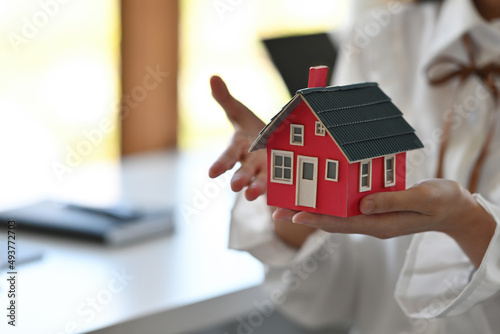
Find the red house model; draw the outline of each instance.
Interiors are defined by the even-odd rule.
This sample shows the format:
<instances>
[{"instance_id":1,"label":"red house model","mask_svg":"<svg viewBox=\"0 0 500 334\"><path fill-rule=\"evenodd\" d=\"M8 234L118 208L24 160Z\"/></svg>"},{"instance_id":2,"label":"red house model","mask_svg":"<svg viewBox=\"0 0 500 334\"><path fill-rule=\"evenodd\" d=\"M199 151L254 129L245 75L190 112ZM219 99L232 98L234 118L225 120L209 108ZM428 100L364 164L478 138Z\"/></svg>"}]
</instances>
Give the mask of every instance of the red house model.
<instances>
[{"instance_id":1,"label":"red house model","mask_svg":"<svg viewBox=\"0 0 500 334\"><path fill-rule=\"evenodd\" d=\"M359 203L362 197L374 192L404 190L406 175L406 151L423 147L414 130L404 119L401 112L381 90L376 83L365 83L345 86L325 87L328 69L325 65L310 68L309 81L309 88L300 90L267 125L253 144L249 151L267 148L268 173L267 188L268 205L279 207L345 217L359 215Z\"/></svg>"}]
</instances>

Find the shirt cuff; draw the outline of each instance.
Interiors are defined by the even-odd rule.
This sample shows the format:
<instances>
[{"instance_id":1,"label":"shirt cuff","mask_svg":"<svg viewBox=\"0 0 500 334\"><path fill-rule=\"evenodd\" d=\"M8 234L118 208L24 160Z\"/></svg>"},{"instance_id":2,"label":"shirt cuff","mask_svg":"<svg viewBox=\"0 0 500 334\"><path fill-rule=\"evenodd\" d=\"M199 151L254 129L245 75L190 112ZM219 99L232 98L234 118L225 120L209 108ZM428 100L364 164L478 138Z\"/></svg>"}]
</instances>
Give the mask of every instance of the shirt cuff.
<instances>
[{"instance_id":1,"label":"shirt cuff","mask_svg":"<svg viewBox=\"0 0 500 334\"><path fill-rule=\"evenodd\" d=\"M474 306L496 295L500 290L500 234L500 229L497 227L479 268L474 272L475 268L456 242L450 237L442 233L434 232L428 232L417 235L413 238L407 256L396 285L395 297L402 309L409 317L418 318L432 318L459 315L469 310ZM500 221L500 208L489 202L478 194L474 194L475 200L489 213L493 216L498 225Z\"/></svg>"},{"instance_id":2,"label":"shirt cuff","mask_svg":"<svg viewBox=\"0 0 500 334\"><path fill-rule=\"evenodd\" d=\"M275 267L287 267L294 263L297 263L306 258L319 248L328 237L328 233L320 230L313 232L306 240L300 249L293 248L282 241L274 232L273 223L270 209L267 205L265 196L261 196L254 201L247 201L242 195L238 194L236 201L231 214L231 223L229 237L229 248L237 250L242 250L247 251L252 255L265 264Z\"/></svg>"}]
</instances>

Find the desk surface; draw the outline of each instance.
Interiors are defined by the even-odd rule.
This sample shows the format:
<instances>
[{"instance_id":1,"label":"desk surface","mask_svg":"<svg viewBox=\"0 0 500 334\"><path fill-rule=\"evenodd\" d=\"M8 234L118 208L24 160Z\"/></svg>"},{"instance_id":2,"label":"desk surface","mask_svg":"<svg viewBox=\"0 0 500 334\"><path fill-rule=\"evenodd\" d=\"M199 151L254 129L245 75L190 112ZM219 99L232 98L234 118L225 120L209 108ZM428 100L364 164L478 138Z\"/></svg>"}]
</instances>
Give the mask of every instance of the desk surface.
<instances>
[{"instance_id":1,"label":"desk surface","mask_svg":"<svg viewBox=\"0 0 500 334\"><path fill-rule=\"evenodd\" d=\"M96 331L100 333L129 333L149 332L173 333L194 330L222 321L233 319L240 313L252 309L252 301L263 297L260 287L263 277L263 266L248 254L227 249L229 212L233 196L230 191L228 178L216 181L208 179L207 170L211 155L196 153L158 152L128 157L124 162L121 171L123 197L145 206L155 207L176 206L175 232L130 245L113 248L78 240L22 233L18 233L17 248L34 247L43 252L41 260L18 266L18 325L15 329L7 325L6 316L1 314L0 333L33 333L52 334ZM7 305L6 271L0 273L0 305Z\"/></svg>"}]
</instances>

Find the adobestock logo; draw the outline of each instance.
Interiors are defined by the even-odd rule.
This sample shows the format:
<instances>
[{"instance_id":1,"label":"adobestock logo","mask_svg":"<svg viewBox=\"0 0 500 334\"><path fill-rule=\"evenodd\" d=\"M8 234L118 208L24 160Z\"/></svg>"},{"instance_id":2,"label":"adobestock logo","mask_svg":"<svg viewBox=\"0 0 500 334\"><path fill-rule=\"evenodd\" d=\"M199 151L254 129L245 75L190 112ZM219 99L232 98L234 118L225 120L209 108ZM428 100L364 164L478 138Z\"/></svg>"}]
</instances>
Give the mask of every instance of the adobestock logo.
<instances>
[{"instance_id":1,"label":"adobestock logo","mask_svg":"<svg viewBox=\"0 0 500 334\"><path fill-rule=\"evenodd\" d=\"M444 124L451 118L452 123L451 127L451 131L457 131L463 122L472 121L477 117L480 110L480 106L485 104L491 97L489 91L482 84L478 84L472 92L462 98L462 101L455 103L444 112L442 118ZM444 131L442 127L437 127L432 130L429 137L421 139L424 145L424 149L412 151L407 155L406 175L410 176L418 172L424 165L429 163L429 159L434 159L438 153L440 144L444 135Z\"/></svg>"},{"instance_id":2,"label":"adobestock logo","mask_svg":"<svg viewBox=\"0 0 500 334\"><path fill-rule=\"evenodd\" d=\"M208 180L203 186L194 188L194 193L189 204L183 204L181 207L181 215L185 223L193 222L192 216L199 216L205 209L209 208L212 203L225 189L229 188L232 175L228 173L220 175L218 178Z\"/></svg>"},{"instance_id":3,"label":"adobestock logo","mask_svg":"<svg viewBox=\"0 0 500 334\"><path fill-rule=\"evenodd\" d=\"M226 14L232 12L243 3L243 0L215 0L213 3L214 10L215 10L220 20L224 20L226 16Z\"/></svg>"},{"instance_id":4,"label":"adobestock logo","mask_svg":"<svg viewBox=\"0 0 500 334\"><path fill-rule=\"evenodd\" d=\"M67 334L81 332L85 324L89 324L93 322L99 314L106 310L108 305L112 304L116 296L122 293L135 280L135 276L130 275L124 267L120 271L115 269L111 270L111 276L103 287L98 291L93 294L86 296L85 300L80 303L76 306L75 312L77 316L73 320L61 325L61 330L52 334Z\"/></svg>"},{"instance_id":5,"label":"adobestock logo","mask_svg":"<svg viewBox=\"0 0 500 334\"><path fill-rule=\"evenodd\" d=\"M403 11L404 7L399 1L392 1L387 4L386 8L375 9L369 12L371 20L365 20L362 24L355 27L353 37L349 43L343 43L341 50L344 54L348 62L352 59L349 58L354 54L358 54L371 43L372 39L379 35L385 28L389 26L392 20L392 16L399 14Z\"/></svg>"},{"instance_id":6,"label":"adobestock logo","mask_svg":"<svg viewBox=\"0 0 500 334\"><path fill-rule=\"evenodd\" d=\"M314 240L318 245L318 249L308 257L299 263L294 264L291 268L284 271L281 276L281 284L268 291L269 299L257 301L253 301L254 309L245 316L240 316L236 318L237 326L234 334L253 334L258 332L258 328L262 326L268 318L272 316L277 309L285 302L289 293L300 289L302 283L308 279L310 275L318 270L320 263L324 262L333 257L341 255L337 250L341 247L339 236L332 233L329 237L322 241ZM232 334L226 332L223 334Z\"/></svg>"},{"instance_id":7,"label":"adobestock logo","mask_svg":"<svg viewBox=\"0 0 500 334\"><path fill-rule=\"evenodd\" d=\"M127 117L133 109L137 108L140 103L146 99L150 92L156 89L170 74L169 72L163 72L160 68L160 64L155 67L147 66L145 69L147 73L143 78L142 83L132 88L130 94L125 94L116 106L121 111L118 122L113 120L112 116L102 119L96 127L91 129L81 131L81 139L74 145L65 145L65 153L64 161L53 161L51 164L52 169L56 176L59 182L63 181L65 176L72 173L74 169L78 167L83 163L85 158L92 154L97 147L101 145L109 134L113 131L120 121Z\"/></svg>"},{"instance_id":8,"label":"adobestock logo","mask_svg":"<svg viewBox=\"0 0 500 334\"><path fill-rule=\"evenodd\" d=\"M28 43L39 34L40 30L47 26L52 18L54 18L60 12L61 6L67 4L71 0L40 0L38 4L40 8L29 17L23 17L19 33L11 32L8 33L8 38L11 45L16 52L16 53L20 51L20 46Z\"/></svg>"}]
</instances>

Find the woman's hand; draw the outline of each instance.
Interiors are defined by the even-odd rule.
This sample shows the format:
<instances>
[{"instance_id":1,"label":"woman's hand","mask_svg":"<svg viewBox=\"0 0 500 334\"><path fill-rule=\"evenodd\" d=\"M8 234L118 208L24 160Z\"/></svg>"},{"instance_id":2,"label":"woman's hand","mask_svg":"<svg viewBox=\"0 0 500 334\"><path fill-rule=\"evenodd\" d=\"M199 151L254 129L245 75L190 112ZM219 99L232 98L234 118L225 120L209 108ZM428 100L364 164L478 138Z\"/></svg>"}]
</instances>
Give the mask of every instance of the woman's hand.
<instances>
[{"instance_id":1,"label":"woman's hand","mask_svg":"<svg viewBox=\"0 0 500 334\"><path fill-rule=\"evenodd\" d=\"M266 150L260 150L250 153L247 151L265 125L256 115L230 94L223 80L219 77L213 76L210 81L213 96L223 109L234 127L235 131L231 141L229 145L219 158L214 162L209 171L209 176L215 178L234 167L237 162L241 163L240 167L235 173L231 181L231 186L232 190L237 192L246 187L245 196L248 200L254 200L266 192L267 182L267 157ZM307 226L295 225L290 224L290 221L277 221L274 225L276 234L286 243L295 247L299 247L304 241L315 229ZM275 208L270 208L272 212Z\"/></svg>"},{"instance_id":2,"label":"woman's hand","mask_svg":"<svg viewBox=\"0 0 500 334\"><path fill-rule=\"evenodd\" d=\"M360 209L363 215L346 218L282 209L276 210L273 215L274 220L290 220L294 223L310 226L334 233L350 233L370 235L382 239L428 231L436 231L443 232L454 238L475 265L479 266L495 230L496 224L492 216L481 207L468 191L455 182L442 179L434 179L421 182L404 191L375 193L364 197L360 204Z\"/></svg>"},{"instance_id":3,"label":"woman's hand","mask_svg":"<svg viewBox=\"0 0 500 334\"><path fill-rule=\"evenodd\" d=\"M233 191L238 192L246 187L245 196L248 200L254 200L266 192L267 158L265 149L250 153L248 151L251 145L257 137L260 131L265 125L255 114L230 94L223 80L217 76L213 76L210 80L212 95L225 111L226 115L234 127L235 131L229 145L219 158L214 162L209 170L209 177L215 178L232 169L238 161L242 164L235 173L231 181L231 187Z\"/></svg>"}]
</instances>

